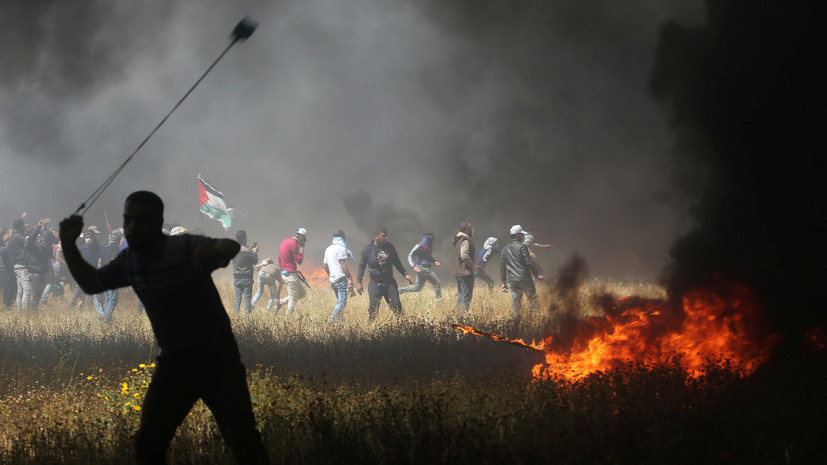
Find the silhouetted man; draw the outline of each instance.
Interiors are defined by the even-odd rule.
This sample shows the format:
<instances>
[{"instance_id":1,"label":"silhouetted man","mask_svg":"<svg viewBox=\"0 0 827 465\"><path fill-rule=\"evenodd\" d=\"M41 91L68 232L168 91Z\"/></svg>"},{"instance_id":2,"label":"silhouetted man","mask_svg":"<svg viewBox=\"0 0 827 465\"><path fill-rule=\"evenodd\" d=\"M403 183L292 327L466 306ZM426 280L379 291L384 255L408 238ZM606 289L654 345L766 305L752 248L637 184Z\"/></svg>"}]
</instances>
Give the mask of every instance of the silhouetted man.
<instances>
[{"instance_id":1,"label":"silhouetted man","mask_svg":"<svg viewBox=\"0 0 827 465\"><path fill-rule=\"evenodd\" d=\"M138 190L127 197L124 210L124 234L130 246L98 270L84 260L73 240L82 232L83 222L80 216L74 215L60 222L60 233L67 266L80 287L89 295L131 285L145 307L161 351L143 405L140 427L136 435L137 462L141 464L165 463L166 450L176 430L199 397L210 408L225 440L239 463L269 463L255 423L246 378L228 316L210 274L214 269L227 266L241 246L231 239L217 239L192 235L169 236L163 235L163 202L155 193Z\"/></svg>"}]
</instances>

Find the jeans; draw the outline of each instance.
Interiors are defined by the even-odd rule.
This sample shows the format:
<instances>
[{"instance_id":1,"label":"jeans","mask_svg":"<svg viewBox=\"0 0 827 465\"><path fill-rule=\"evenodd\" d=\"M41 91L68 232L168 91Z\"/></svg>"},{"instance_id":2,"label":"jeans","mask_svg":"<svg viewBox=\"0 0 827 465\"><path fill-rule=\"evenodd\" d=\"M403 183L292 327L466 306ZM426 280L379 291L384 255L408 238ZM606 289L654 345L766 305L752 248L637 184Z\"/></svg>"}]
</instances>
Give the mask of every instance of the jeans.
<instances>
[{"instance_id":1,"label":"jeans","mask_svg":"<svg viewBox=\"0 0 827 465\"><path fill-rule=\"evenodd\" d=\"M139 428L135 436L135 445L138 464L150 464L165 463L166 451L177 429L197 400L201 399L212 412L223 437L238 464L268 464L268 457L255 423L244 365L240 362L237 348L228 348L193 351L186 355L162 353L158 356L155 369L143 403Z\"/></svg>"},{"instance_id":2,"label":"jeans","mask_svg":"<svg viewBox=\"0 0 827 465\"><path fill-rule=\"evenodd\" d=\"M64 288L66 279L63 272L62 267L56 267L53 272L48 274L46 280L46 284L40 299L41 304L45 303L48 298L52 296L64 296Z\"/></svg>"},{"instance_id":3,"label":"jeans","mask_svg":"<svg viewBox=\"0 0 827 465\"><path fill-rule=\"evenodd\" d=\"M344 278L330 284L331 288L337 299L337 303L333 310L332 314L328 321L328 325L336 322L342 322L342 312L346 305L348 294L348 280Z\"/></svg>"},{"instance_id":4,"label":"jeans","mask_svg":"<svg viewBox=\"0 0 827 465\"><path fill-rule=\"evenodd\" d=\"M368 313L370 323L374 321L382 298L386 301L391 309L397 316L401 316L402 312L402 307L400 299L398 286L396 282L392 281L381 283L371 280L368 285L369 305Z\"/></svg>"},{"instance_id":5,"label":"jeans","mask_svg":"<svg viewBox=\"0 0 827 465\"><path fill-rule=\"evenodd\" d=\"M247 277L239 275L234 277L235 298L234 303L234 309L236 314L239 314L242 300L243 299L245 303L245 307L246 315L249 316L252 311L252 295L253 281L252 276Z\"/></svg>"},{"instance_id":6,"label":"jeans","mask_svg":"<svg viewBox=\"0 0 827 465\"><path fill-rule=\"evenodd\" d=\"M494 281L492 277L486 273L483 269L479 269L476 273L475 271L475 277L487 283L489 291L493 291Z\"/></svg>"},{"instance_id":7,"label":"jeans","mask_svg":"<svg viewBox=\"0 0 827 465\"><path fill-rule=\"evenodd\" d=\"M461 315L465 314L468 310L472 298L474 285L474 274L468 274L470 275L459 277L455 277L457 282L457 287L458 287L456 308L458 313Z\"/></svg>"},{"instance_id":8,"label":"jeans","mask_svg":"<svg viewBox=\"0 0 827 465\"><path fill-rule=\"evenodd\" d=\"M112 290L107 290L100 294L93 296L95 297L94 302L97 313L105 322L109 322L114 311L119 301L118 290L114 289Z\"/></svg>"},{"instance_id":9,"label":"jeans","mask_svg":"<svg viewBox=\"0 0 827 465\"><path fill-rule=\"evenodd\" d=\"M55 281L54 275L49 276L51 277L47 277L43 290L39 298L39 303L44 304L51 294L54 293L57 295L58 291L58 285Z\"/></svg>"},{"instance_id":10,"label":"jeans","mask_svg":"<svg viewBox=\"0 0 827 465\"><path fill-rule=\"evenodd\" d=\"M28 269L23 266L17 265L13 267L17 282L16 307L19 309L27 309L31 308L32 288Z\"/></svg>"},{"instance_id":11,"label":"jeans","mask_svg":"<svg viewBox=\"0 0 827 465\"><path fill-rule=\"evenodd\" d=\"M522 305L522 297L524 293L529 301L529 310L530 314L534 313L536 309L538 301L535 285L533 281L517 281L515 282L509 282L508 286L511 292L512 298L512 316L516 316L521 309Z\"/></svg>"},{"instance_id":12,"label":"jeans","mask_svg":"<svg viewBox=\"0 0 827 465\"><path fill-rule=\"evenodd\" d=\"M416 279L413 285L404 287L399 289L399 293L402 294L410 292L417 292L421 290L426 281L431 283L434 287L436 299L441 299L441 282L434 271L429 267L419 265L420 270L416 275Z\"/></svg>"},{"instance_id":13,"label":"jeans","mask_svg":"<svg viewBox=\"0 0 827 465\"><path fill-rule=\"evenodd\" d=\"M291 314L295 312L297 301L304 297L306 293L304 285L298 277L298 272L289 272L287 273L282 273L282 278L287 288L288 297L280 301L281 305L287 305L285 317L288 318Z\"/></svg>"},{"instance_id":14,"label":"jeans","mask_svg":"<svg viewBox=\"0 0 827 465\"><path fill-rule=\"evenodd\" d=\"M257 279L258 288L256 293L252 299L252 307L255 308L256 304L263 294L264 293L265 285L269 290L269 299L265 308L265 310L271 309L277 301L276 296L276 277L269 273L263 272L259 272Z\"/></svg>"}]
</instances>

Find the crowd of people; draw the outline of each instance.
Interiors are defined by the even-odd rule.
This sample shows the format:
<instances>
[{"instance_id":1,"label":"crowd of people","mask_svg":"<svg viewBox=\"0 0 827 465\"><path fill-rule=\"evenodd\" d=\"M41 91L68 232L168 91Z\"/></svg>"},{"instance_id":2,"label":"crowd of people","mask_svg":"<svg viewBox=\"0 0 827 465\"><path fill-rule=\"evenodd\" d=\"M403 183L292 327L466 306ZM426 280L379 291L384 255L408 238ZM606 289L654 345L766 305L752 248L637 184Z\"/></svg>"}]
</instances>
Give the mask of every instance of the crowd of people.
<instances>
[{"instance_id":1,"label":"crowd of people","mask_svg":"<svg viewBox=\"0 0 827 465\"><path fill-rule=\"evenodd\" d=\"M299 268L303 264L308 232L302 227L280 243L278 258L259 261L257 241L248 246L246 231L238 231L235 239L214 239L178 226L163 228L163 201L153 192L139 191L128 196L124 204L123 229L112 228L106 214L106 243L98 239L103 235L95 225L84 228L82 216L73 215L63 220L57 233L47 218L40 218L34 227L17 218L11 228L3 228L0 262L4 306L33 309L64 289L71 276L74 280L70 307L90 296L100 316L107 322L118 302L118 289L131 287L143 305L161 351L144 400L140 424L134 439L137 463L165 463L166 451L178 427L197 400L201 398L213 413L225 440L239 463L269 463L268 457L255 423L245 373L226 309L211 276L212 272L233 263L234 311L240 315L242 303L248 316L262 296L265 286L270 292L267 309L285 308L286 319L297 311L297 304L306 294L306 282ZM364 293L363 280L368 273L369 319L374 320L383 299L394 313L402 315L401 293L420 291L426 282L432 283L438 300L442 298L440 281L433 269L442 264L433 257L434 231L427 231L420 242L414 245L407 258L416 278L407 271L385 228L376 228L372 241L362 249L355 277L348 262L355 260L342 230L335 231L324 255L323 265L337 302L327 323L341 323L348 296ZM456 311L461 315L468 312L477 278L493 287L493 278L483 271L495 253L499 253L501 289L512 293L512 312L517 315L525 295L533 312L538 302L534 280L545 279L525 242L529 233L517 224L510 229L511 243L499 250L496 238L489 237L477 253L471 222L462 222L452 241L451 269L457 284ZM410 285L399 290L394 274L395 268ZM254 277L259 290L253 297ZM288 297L279 298L284 286Z\"/></svg>"},{"instance_id":2,"label":"crowd of people","mask_svg":"<svg viewBox=\"0 0 827 465\"><path fill-rule=\"evenodd\" d=\"M402 314L401 294L419 292L428 283L432 284L437 302L442 300L442 284L435 270L442 263L433 256L435 233L427 230L407 255L407 263L413 271L410 275L394 245L388 241L388 230L377 227L372 241L361 250L355 271L347 262L356 262L356 257L347 245L345 232L336 230L324 254L323 266L336 299L328 323L342 323L348 297L364 292L363 283L366 271L369 278L367 288L369 321L375 320L382 300L386 301L391 311L398 315ZM48 218L40 218L35 225L26 224L23 218L15 220L10 228L3 228L0 252L0 290L5 308L34 309L51 299L68 293L68 307L73 308L91 304L104 321L109 321L119 301L118 289L89 295L76 285L67 269L61 241ZM500 279L503 291L512 293L512 311L515 315L521 310L523 295L528 300L531 313L537 306L535 280L544 278L529 246L550 247L535 242L531 233L516 225L510 229L511 243L500 249L497 237L488 237L479 250L475 247L472 223L463 222L452 240L451 271L457 283L456 308L460 316L468 311L477 279L486 284L489 291L494 289L495 279L485 270L496 254L500 254ZM292 236L280 241L278 257L259 260L258 242L248 245L246 232L242 230L235 234L241 250L233 257L234 312L250 315L266 292L270 292L264 310L285 309L285 319L296 313L298 302L305 296L307 283L299 269L304 259L307 230L299 227ZM105 211L105 233L93 225L85 228L75 242L84 260L97 269L110 262L129 245L121 228L113 228ZM164 224L163 233L170 236L185 234L203 235L198 228L190 231L177 224ZM400 288L394 276L394 267L409 284Z\"/></svg>"},{"instance_id":3,"label":"crowd of people","mask_svg":"<svg viewBox=\"0 0 827 465\"><path fill-rule=\"evenodd\" d=\"M355 261L355 257L347 245L345 232L339 229L333 233L331 243L324 252L323 266L336 299L328 324L341 323L348 297L365 292L363 284L366 272L369 278L367 289L369 321L374 322L383 299L395 315L402 315L401 294L421 291L426 282L432 283L437 301L442 300L442 284L434 269L442 264L433 257L434 231L425 232L421 241L414 245L407 257L408 263L414 272L414 278L408 273L394 245L388 241L388 231L384 228L376 228L373 240L361 250L355 278L347 261ZM478 253L473 240L473 224L464 221L452 241L451 271L457 283L456 310L460 316L468 312L473 295L475 281L479 279L487 284L490 291L494 289L494 279L483 270L495 254L500 254L500 276L503 292L512 292L512 314L517 315L521 311L523 298L528 300L531 314L537 309L536 281L545 279L534 255L526 243L534 237L518 224L510 229L511 242L501 250L496 237L488 237ZM239 231L235 237L242 249L233 260L233 271L235 291L235 313L240 313L241 301L245 302L246 314L250 314L263 294L265 287L269 289L270 296L265 309L277 309L286 304L285 319L296 313L297 303L307 294L304 287L307 283L298 267L303 263L307 232L306 228L298 228L294 234L281 242L277 262L268 258L259 263L257 242L247 248L246 231ZM399 289L394 273L395 268L410 285ZM254 273L257 269L258 292L251 298ZM280 297L285 285L287 289L287 298ZM545 243L537 246L548 247Z\"/></svg>"},{"instance_id":4,"label":"crowd of people","mask_svg":"<svg viewBox=\"0 0 827 465\"><path fill-rule=\"evenodd\" d=\"M24 218L13 220L12 226L0 228L2 239L0 246L0 290L2 307L33 310L53 299L67 295L69 300L64 299L69 309L91 305L104 321L109 321L119 302L119 290L108 290L98 294L87 295L75 282L66 266L62 242L50 219L41 217L35 225L27 224ZM104 211L106 233L94 225L88 226L74 241L85 261L97 269L112 261L120 252L128 247L123 228L113 228L109 220L108 213ZM163 232L168 235L180 235L188 232L178 224L166 226ZM201 234L199 230L193 230L194 235ZM142 308L140 301L138 307Z\"/></svg>"}]
</instances>

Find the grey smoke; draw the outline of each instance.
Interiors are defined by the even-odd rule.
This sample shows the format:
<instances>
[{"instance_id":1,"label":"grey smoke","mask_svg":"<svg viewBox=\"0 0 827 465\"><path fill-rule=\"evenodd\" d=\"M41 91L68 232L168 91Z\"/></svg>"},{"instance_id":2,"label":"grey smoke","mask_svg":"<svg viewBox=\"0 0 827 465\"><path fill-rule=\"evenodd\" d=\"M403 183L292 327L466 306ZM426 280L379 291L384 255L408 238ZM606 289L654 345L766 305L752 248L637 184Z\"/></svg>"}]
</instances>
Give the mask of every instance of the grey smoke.
<instances>
[{"instance_id":1,"label":"grey smoke","mask_svg":"<svg viewBox=\"0 0 827 465\"><path fill-rule=\"evenodd\" d=\"M230 236L244 228L268 255L300 225L309 231L308 251L317 263L333 229L345 229L353 249L367 239L375 226L387 226L401 254L427 229L438 234L437 253L442 259L460 221L472 221L477 237L497 236L504 242L511 224L538 224L538 239L554 247L537 253L550 275L575 251L587 258L593 275L655 278L666 261L669 244L690 225L687 210L694 186L674 186L669 175L681 164L662 113L645 91L659 27L670 16L699 22L704 6L692 0L664 3L655 0L507 1L356 0L348 3L319 0L229 3L212 0L191 3L71 2L83 12L74 17L57 2L18 2L2 17L3 57L1 97L0 183L8 193L0 197L0 220L5 224L24 211L57 219L71 212L127 156L224 47L233 25L247 13L261 24L255 35L228 55L141 152L87 215L87 223L101 225L104 208L118 218L124 196L136 189L156 190L167 203L167 222L204 228L208 234ZM248 213L228 233L197 211L195 175L199 173L222 190L235 207ZM347 199L362 199L361 208L346 209Z\"/></svg>"}]
</instances>

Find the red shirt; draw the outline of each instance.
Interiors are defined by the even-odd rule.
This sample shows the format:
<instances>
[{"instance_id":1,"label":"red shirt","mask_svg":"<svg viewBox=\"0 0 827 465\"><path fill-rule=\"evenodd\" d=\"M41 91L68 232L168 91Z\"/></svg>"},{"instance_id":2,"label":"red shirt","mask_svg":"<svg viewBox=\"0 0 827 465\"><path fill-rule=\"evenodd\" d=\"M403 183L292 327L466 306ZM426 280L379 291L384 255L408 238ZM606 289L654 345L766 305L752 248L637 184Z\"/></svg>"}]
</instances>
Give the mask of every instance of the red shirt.
<instances>
[{"instance_id":1,"label":"red shirt","mask_svg":"<svg viewBox=\"0 0 827 465\"><path fill-rule=\"evenodd\" d=\"M278 260L279 267L282 271L293 272L298 271L297 266L303 262L303 253L299 253L299 245L295 238L291 237L282 241L280 245Z\"/></svg>"}]
</instances>

